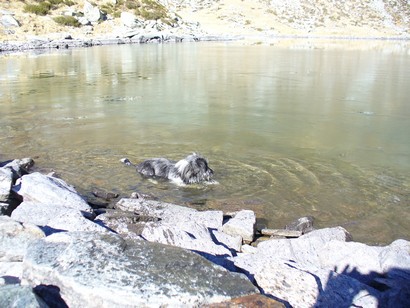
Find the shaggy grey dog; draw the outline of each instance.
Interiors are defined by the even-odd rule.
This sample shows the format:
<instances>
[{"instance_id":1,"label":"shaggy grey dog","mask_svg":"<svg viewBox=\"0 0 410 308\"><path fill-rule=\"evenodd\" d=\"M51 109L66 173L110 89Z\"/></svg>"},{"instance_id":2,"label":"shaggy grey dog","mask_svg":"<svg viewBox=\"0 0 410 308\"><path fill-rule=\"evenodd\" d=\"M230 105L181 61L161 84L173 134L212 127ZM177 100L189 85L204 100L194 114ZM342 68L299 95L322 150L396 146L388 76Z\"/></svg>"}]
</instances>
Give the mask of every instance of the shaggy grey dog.
<instances>
[{"instance_id":1,"label":"shaggy grey dog","mask_svg":"<svg viewBox=\"0 0 410 308\"><path fill-rule=\"evenodd\" d=\"M214 183L212 179L214 171L208 166L208 161L203 157L195 153L194 153L177 162L169 160L165 158L155 158L143 161L143 162L137 165L132 164L126 157L120 160L126 164L135 166L138 172L143 175L149 177L154 177L165 178L180 184L194 184L203 182Z\"/></svg>"}]
</instances>

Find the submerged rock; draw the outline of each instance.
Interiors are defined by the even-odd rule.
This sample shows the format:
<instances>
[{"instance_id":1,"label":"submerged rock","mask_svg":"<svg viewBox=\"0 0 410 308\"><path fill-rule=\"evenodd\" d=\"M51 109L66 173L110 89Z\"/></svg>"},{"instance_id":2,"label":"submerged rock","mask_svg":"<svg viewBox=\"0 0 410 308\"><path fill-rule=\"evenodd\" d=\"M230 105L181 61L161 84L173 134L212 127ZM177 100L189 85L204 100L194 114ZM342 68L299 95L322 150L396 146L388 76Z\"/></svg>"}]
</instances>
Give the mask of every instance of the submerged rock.
<instances>
[{"instance_id":1,"label":"submerged rock","mask_svg":"<svg viewBox=\"0 0 410 308\"><path fill-rule=\"evenodd\" d=\"M54 234L33 244L29 248L24 260L23 281L32 286L40 284L57 286L60 290L62 298L69 307L99 307L129 306L131 302L133 307L150 306L195 306L220 302L236 297L258 293L257 289L252 285L244 275L230 272L208 261L195 253L175 247L143 241L131 243L126 242L119 235L82 232L68 232Z\"/></svg>"},{"instance_id":2,"label":"submerged rock","mask_svg":"<svg viewBox=\"0 0 410 308\"><path fill-rule=\"evenodd\" d=\"M299 231L303 234L307 233L314 230L313 225L314 221L314 217L312 216L305 216L307 217L302 217L296 220L285 226L285 229L288 230L295 231Z\"/></svg>"}]
</instances>

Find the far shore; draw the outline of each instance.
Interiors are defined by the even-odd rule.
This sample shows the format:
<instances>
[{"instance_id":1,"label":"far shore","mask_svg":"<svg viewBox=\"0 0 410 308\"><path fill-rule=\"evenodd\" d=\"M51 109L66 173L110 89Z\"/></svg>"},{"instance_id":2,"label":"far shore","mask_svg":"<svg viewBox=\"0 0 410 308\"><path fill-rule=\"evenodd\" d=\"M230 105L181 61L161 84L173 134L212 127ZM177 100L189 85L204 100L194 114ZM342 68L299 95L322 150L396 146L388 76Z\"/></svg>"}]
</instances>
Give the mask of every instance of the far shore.
<instances>
[{"instance_id":1,"label":"far shore","mask_svg":"<svg viewBox=\"0 0 410 308\"><path fill-rule=\"evenodd\" d=\"M406 43L410 42L410 37L377 37L371 36L367 37L359 36L338 36L306 35L283 35L261 36L223 35L176 35L164 32L142 34L128 37L115 37L106 36L84 37L74 38L69 35L65 38L61 39L50 39L47 35L39 36L32 36L30 39L18 41L4 41L0 42L0 55L19 52L44 50L63 49L87 47L107 45L142 44L147 43L174 43L197 42L233 42L245 45L275 45L282 42L292 42L311 41L312 43L347 42L349 41L358 43L381 42L402 42Z\"/></svg>"}]
</instances>

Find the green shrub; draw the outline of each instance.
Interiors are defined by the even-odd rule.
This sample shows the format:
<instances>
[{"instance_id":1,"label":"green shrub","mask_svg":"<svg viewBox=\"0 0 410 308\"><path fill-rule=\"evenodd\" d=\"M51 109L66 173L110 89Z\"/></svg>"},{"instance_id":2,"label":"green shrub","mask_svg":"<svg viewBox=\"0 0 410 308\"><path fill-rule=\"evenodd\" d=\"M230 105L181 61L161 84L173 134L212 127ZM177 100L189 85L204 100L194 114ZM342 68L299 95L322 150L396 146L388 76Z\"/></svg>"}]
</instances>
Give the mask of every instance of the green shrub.
<instances>
[{"instance_id":1,"label":"green shrub","mask_svg":"<svg viewBox=\"0 0 410 308\"><path fill-rule=\"evenodd\" d=\"M69 0L65 0L64 3L64 4L68 6L72 6L76 4L74 1Z\"/></svg>"},{"instance_id":2,"label":"green shrub","mask_svg":"<svg viewBox=\"0 0 410 308\"><path fill-rule=\"evenodd\" d=\"M80 27L81 25L78 21L77 19L72 16L59 16L52 19L59 24L65 26Z\"/></svg>"},{"instance_id":3,"label":"green shrub","mask_svg":"<svg viewBox=\"0 0 410 308\"><path fill-rule=\"evenodd\" d=\"M164 6L157 2L152 0L141 0L139 8L136 9L135 13L140 16L147 20L165 20L169 19L167 10Z\"/></svg>"},{"instance_id":4,"label":"green shrub","mask_svg":"<svg viewBox=\"0 0 410 308\"><path fill-rule=\"evenodd\" d=\"M64 3L64 0L47 0L47 3L48 1L51 5L58 6L60 4Z\"/></svg>"},{"instance_id":5,"label":"green shrub","mask_svg":"<svg viewBox=\"0 0 410 308\"><path fill-rule=\"evenodd\" d=\"M34 13L34 14L43 16L47 15L51 8L51 4L48 2L42 2L37 5L35 4L26 4L24 7L24 11L28 13Z\"/></svg>"}]
</instances>

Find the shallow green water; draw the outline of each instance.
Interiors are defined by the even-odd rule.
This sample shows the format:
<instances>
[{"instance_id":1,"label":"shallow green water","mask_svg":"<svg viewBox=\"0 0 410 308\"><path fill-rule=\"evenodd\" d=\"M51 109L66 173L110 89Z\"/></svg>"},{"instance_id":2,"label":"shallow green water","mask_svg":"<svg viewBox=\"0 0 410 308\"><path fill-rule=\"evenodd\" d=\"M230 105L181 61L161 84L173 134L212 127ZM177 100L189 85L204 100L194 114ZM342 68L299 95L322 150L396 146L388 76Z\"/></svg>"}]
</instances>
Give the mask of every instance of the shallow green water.
<instances>
[{"instance_id":1,"label":"shallow green water","mask_svg":"<svg viewBox=\"0 0 410 308\"><path fill-rule=\"evenodd\" d=\"M87 196L94 187L117 192L125 197L134 191L153 194L163 200L205 209L214 208L229 211L243 208L252 209L271 227L279 228L302 215L314 215L317 227L344 225L356 239L370 243L386 243L398 238L410 238L410 59L409 44L405 42L340 42L334 45L299 42L290 44L243 46L238 44L206 43L130 46L107 46L84 49L8 55L0 55L0 160L30 156L35 158L37 168L43 171L55 170L57 174ZM166 157L178 160L193 151L199 152L208 158L219 185L188 187L178 187L171 183L150 181L142 178L131 168L122 165L118 160L125 156L136 163L150 157Z\"/></svg>"}]
</instances>

